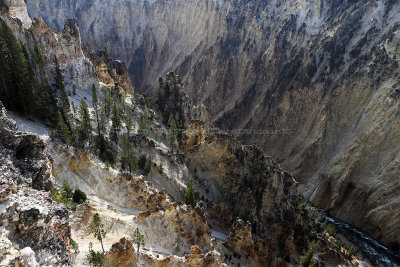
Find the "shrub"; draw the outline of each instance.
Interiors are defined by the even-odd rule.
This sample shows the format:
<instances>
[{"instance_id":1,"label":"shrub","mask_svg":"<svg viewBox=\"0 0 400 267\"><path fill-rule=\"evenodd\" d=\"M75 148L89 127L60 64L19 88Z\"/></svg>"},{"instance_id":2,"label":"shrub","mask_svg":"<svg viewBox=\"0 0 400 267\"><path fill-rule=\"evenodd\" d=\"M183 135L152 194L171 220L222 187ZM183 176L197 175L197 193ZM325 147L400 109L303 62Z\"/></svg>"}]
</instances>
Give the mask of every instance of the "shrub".
<instances>
[{"instance_id":1,"label":"shrub","mask_svg":"<svg viewBox=\"0 0 400 267\"><path fill-rule=\"evenodd\" d=\"M109 169L111 166L111 165L107 160L105 163L105 167L108 171Z\"/></svg>"},{"instance_id":2,"label":"shrub","mask_svg":"<svg viewBox=\"0 0 400 267\"><path fill-rule=\"evenodd\" d=\"M85 193L79 189L76 189L74 192L73 196L73 200L74 202L79 204L84 203L87 199L87 197Z\"/></svg>"},{"instance_id":3,"label":"shrub","mask_svg":"<svg viewBox=\"0 0 400 267\"><path fill-rule=\"evenodd\" d=\"M60 190L58 190L54 188L54 190L53 188L51 192L52 198L53 200L58 203L61 203L63 198L61 193L58 191Z\"/></svg>"},{"instance_id":4,"label":"shrub","mask_svg":"<svg viewBox=\"0 0 400 267\"><path fill-rule=\"evenodd\" d=\"M75 242L72 238L71 243L72 247L74 251L74 253L79 253L79 246L76 241Z\"/></svg>"},{"instance_id":5,"label":"shrub","mask_svg":"<svg viewBox=\"0 0 400 267\"><path fill-rule=\"evenodd\" d=\"M147 159L145 155L143 153L139 158L138 163L138 167L142 170L144 170L146 166Z\"/></svg>"},{"instance_id":6,"label":"shrub","mask_svg":"<svg viewBox=\"0 0 400 267\"><path fill-rule=\"evenodd\" d=\"M86 258L90 266L98 267L103 266L104 257L102 253L97 251L94 251L93 249L93 245L90 241L89 246L89 251Z\"/></svg>"},{"instance_id":7,"label":"shrub","mask_svg":"<svg viewBox=\"0 0 400 267\"><path fill-rule=\"evenodd\" d=\"M65 179L63 181L62 190L62 194L65 199L71 199L73 195L73 191L69 184L67 183Z\"/></svg>"},{"instance_id":8,"label":"shrub","mask_svg":"<svg viewBox=\"0 0 400 267\"><path fill-rule=\"evenodd\" d=\"M187 205L191 205L193 209L196 205L196 202L194 188L194 184L192 179L190 179L188 185L184 194L185 202Z\"/></svg>"}]
</instances>

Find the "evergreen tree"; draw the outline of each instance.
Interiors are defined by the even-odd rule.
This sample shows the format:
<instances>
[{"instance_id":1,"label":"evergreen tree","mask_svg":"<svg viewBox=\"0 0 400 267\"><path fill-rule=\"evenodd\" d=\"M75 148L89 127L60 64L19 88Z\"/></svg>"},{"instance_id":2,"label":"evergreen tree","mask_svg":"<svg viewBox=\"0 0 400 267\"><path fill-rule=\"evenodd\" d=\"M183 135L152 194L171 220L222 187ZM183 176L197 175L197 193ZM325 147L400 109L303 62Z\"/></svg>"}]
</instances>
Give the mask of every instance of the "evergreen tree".
<instances>
[{"instance_id":1,"label":"evergreen tree","mask_svg":"<svg viewBox=\"0 0 400 267\"><path fill-rule=\"evenodd\" d=\"M112 124L111 135L111 139L116 143L118 143L118 135L120 131L121 126L121 122L120 113L118 108L116 104L114 102L113 107Z\"/></svg>"},{"instance_id":2,"label":"evergreen tree","mask_svg":"<svg viewBox=\"0 0 400 267\"><path fill-rule=\"evenodd\" d=\"M106 116L109 117L109 115L110 115L113 103L113 100L110 89L108 87L104 89L103 90L103 97L104 111Z\"/></svg>"},{"instance_id":3,"label":"evergreen tree","mask_svg":"<svg viewBox=\"0 0 400 267\"><path fill-rule=\"evenodd\" d=\"M166 98L165 93L165 91L161 83L157 94L156 103L157 107L159 111L163 111L163 109L165 105Z\"/></svg>"},{"instance_id":4,"label":"evergreen tree","mask_svg":"<svg viewBox=\"0 0 400 267\"><path fill-rule=\"evenodd\" d=\"M92 221L90 225L90 231L94 236L101 244L104 256L105 252L103 244L103 238L105 238L107 232L105 231L104 226L98 213L95 213L92 219Z\"/></svg>"},{"instance_id":5,"label":"evergreen tree","mask_svg":"<svg viewBox=\"0 0 400 267\"><path fill-rule=\"evenodd\" d=\"M196 205L195 195L194 188L193 180L191 179L190 179L184 195L185 201L185 202L187 205L191 205L194 208Z\"/></svg>"},{"instance_id":6,"label":"evergreen tree","mask_svg":"<svg viewBox=\"0 0 400 267\"><path fill-rule=\"evenodd\" d=\"M90 114L86 102L83 100L81 100L79 111L80 122L79 129L79 139L83 147L86 141L89 141L90 144L90 139L92 130Z\"/></svg>"},{"instance_id":7,"label":"evergreen tree","mask_svg":"<svg viewBox=\"0 0 400 267\"><path fill-rule=\"evenodd\" d=\"M45 74L45 70L44 69L47 64L39 48L36 45L32 53L33 57L33 61L36 68L39 72L40 82L38 82L38 86L39 92L38 91L39 99L39 104L42 108L42 112L41 116L44 118L48 118L52 119L56 114L57 108L57 102L53 90L49 84Z\"/></svg>"},{"instance_id":8,"label":"evergreen tree","mask_svg":"<svg viewBox=\"0 0 400 267\"><path fill-rule=\"evenodd\" d=\"M38 107L36 97L36 80L26 51L23 46L16 38L11 30L1 18L0 21L0 98L5 106L10 109L25 113L31 114L36 111Z\"/></svg>"},{"instance_id":9,"label":"evergreen tree","mask_svg":"<svg viewBox=\"0 0 400 267\"><path fill-rule=\"evenodd\" d=\"M146 132L148 128L148 114L146 113L144 113L140 115L138 125L139 123L139 132L142 134L146 134Z\"/></svg>"},{"instance_id":10,"label":"evergreen tree","mask_svg":"<svg viewBox=\"0 0 400 267\"><path fill-rule=\"evenodd\" d=\"M97 133L99 137L102 135L101 126L100 115L101 117L101 112L99 103L95 86L93 83L92 90L92 99L93 113L95 121L97 127Z\"/></svg>"},{"instance_id":11,"label":"evergreen tree","mask_svg":"<svg viewBox=\"0 0 400 267\"><path fill-rule=\"evenodd\" d=\"M33 56L34 62L36 66L39 70L40 75L41 77L44 76L44 69L46 65L46 62L43 56L43 55L40 50L37 46L35 46L32 55L33 53Z\"/></svg>"},{"instance_id":12,"label":"evergreen tree","mask_svg":"<svg viewBox=\"0 0 400 267\"><path fill-rule=\"evenodd\" d=\"M101 102L100 105L100 113L99 115L100 119L99 123L100 122L99 126L101 135L99 136L103 136L107 134L108 128L108 121L106 113L105 108L104 102Z\"/></svg>"},{"instance_id":13,"label":"evergreen tree","mask_svg":"<svg viewBox=\"0 0 400 267\"><path fill-rule=\"evenodd\" d=\"M170 146L175 147L177 142L177 131L178 131L176 123L174 118L172 114L172 112L169 117L168 123L169 127L168 142Z\"/></svg>"},{"instance_id":14,"label":"evergreen tree","mask_svg":"<svg viewBox=\"0 0 400 267\"><path fill-rule=\"evenodd\" d=\"M58 106L62 116L65 122L70 129L71 131L70 120L69 122L70 114L70 104L64 83L64 81L58 61L57 57L55 57L54 60L55 67L56 73L55 79L56 81L56 87L59 91L59 102Z\"/></svg>"},{"instance_id":15,"label":"evergreen tree","mask_svg":"<svg viewBox=\"0 0 400 267\"><path fill-rule=\"evenodd\" d=\"M126 169L131 173L137 169L138 165L138 160L135 154L132 143L131 143L127 137L128 136L123 135L121 139L121 145L120 143L121 149L121 168L126 170Z\"/></svg>"},{"instance_id":16,"label":"evergreen tree","mask_svg":"<svg viewBox=\"0 0 400 267\"><path fill-rule=\"evenodd\" d=\"M144 235L143 235L137 227L133 234L131 238L131 242L135 244L136 244L137 248L137 254L139 253L140 247L145 245Z\"/></svg>"},{"instance_id":17,"label":"evergreen tree","mask_svg":"<svg viewBox=\"0 0 400 267\"><path fill-rule=\"evenodd\" d=\"M131 108L129 107L125 107L125 114L123 118L124 118L125 125L126 131L127 129L128 139L130 136L130 132L132 131L133 125L133 113Z\"/></svg>"},{"instance_id":18,"label":"evergreen tree","mask_svg":"<svg viewBox=\"0 0 400 267\"><path fill-rule=\"evenodd\" d=\"M71 143L71 133L69 129L62 116L60 111L58 111L57 128L57 132L60 139L68 145L72 144Z\"/></svg>"}]
</instances>

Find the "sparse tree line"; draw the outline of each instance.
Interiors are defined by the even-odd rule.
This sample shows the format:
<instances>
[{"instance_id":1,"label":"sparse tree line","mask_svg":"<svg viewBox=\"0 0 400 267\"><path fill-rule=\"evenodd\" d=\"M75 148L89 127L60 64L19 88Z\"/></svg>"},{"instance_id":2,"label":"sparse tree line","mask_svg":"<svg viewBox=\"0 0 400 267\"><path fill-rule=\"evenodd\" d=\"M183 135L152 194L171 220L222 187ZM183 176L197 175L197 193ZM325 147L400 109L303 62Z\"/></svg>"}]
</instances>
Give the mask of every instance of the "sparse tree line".
<instances>
[{"instance_id":1,"label":"sparse tree line","mask_svg":"<svg viewBox=\"0 0 400 267\"><path fill-rule=\"evenodd\" d=\"M86 256L87 263L91 266L98 267L103 266L106 253L104 247L103 240L106 236L107 232L100 216L98 213L95 213L92 218L89 228L91 233L100 243L102 250L100 251L95 251L91 242L89 244L89 251ZM139 256L140 248L145 245L145 241L144 236L141 232L137 226L135 230L130 236L130 240L136 247L136 252Z\"/></svg>"},{"instance_id":2,"label":"sparse tree line","mask_svg":"<svg viewBox=\"0 0 400 267\"><path fill-rule=\"evenodd\" d=\"M350 263L355 253L355 246L350 242L345 242L336 236L336 230L335 226L326 221L323 216L323 213L312 208L311 204L304 201L299 201L298 208L303 212L305 219L304 224L305 228L309 233L308 243L306 249L304 249L303 253L300 257L300 261L299 266L306 267L318 266L319 262L322 262L328 251L332 251L339 255L344 256Z\"/></svg>"},{"instance_id":3,"label":"sparse tree line","mask_svg":"<svg viewBox=\"0 0 400 267\"><path fill-rule=\"evenodd\" d=\"M134 146L130 139L135 127L134 115L131 107L126 106L123 96L113 95L108 87L99 92L93 84L92 91L92 110L83 98L77 108L68 96L76 95L76 87L70 93L66 88L60 66L57 58L53 58L54 72L54 83L50 84L46 74L47 63L38 46L30 51L16 38L12 31L2 19L0 19L0 99L7 109L22 113L28 116L35 117L51 125L49 134L52 139L58 139L70 146L91 150L95 153L106 163L106 167L111 167L119 161L122 169L131 173L139 169L147 176L151 177L153 173L153 165L158 173L162 174L164 170L162 163L156 166L145 154L137 156ZM166 84L160 83L158 95L155 103L160 119L169 129L166 139L171 147L178 149L179 129L183 128L182 112L168 102L168 98L173 94ZM74 190L64 181L61 188L52 190L53 199L58 202L73 210L77 204L81 204L87 200L86 194L78 188ZM101 244L103 252L96 252L90 247L88 257L89 263L94 266L101 266L104 260L103 238L107 235L98 213L93 217L90 227L91 231ZM195 208L196 203L193 180L190 180L184 195L185 203ZM139 132L149 131L149 115L145 112L139 116L138 125ZM137 228L132 235L132 241L137 247L137 251L145 245L144 236ZM72 242L74 250L78 251L77 242Z\"/></svg>"}]
</instances>

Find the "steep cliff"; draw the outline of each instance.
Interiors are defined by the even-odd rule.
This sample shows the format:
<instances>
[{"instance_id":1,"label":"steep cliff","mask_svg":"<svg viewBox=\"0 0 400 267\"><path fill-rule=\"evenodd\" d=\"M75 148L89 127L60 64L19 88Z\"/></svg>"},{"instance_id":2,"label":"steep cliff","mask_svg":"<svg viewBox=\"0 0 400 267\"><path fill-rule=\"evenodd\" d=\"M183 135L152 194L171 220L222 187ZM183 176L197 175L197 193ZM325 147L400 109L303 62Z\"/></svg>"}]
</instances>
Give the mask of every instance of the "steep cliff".
<instances>
[{"instance_id":1,"label":"steep cliff","mask_svg":"<svg viewBox=\"0 0 400 267\"><path fill-rule=\"evenodd\" d=\"M260 145L300 182L299 190L317 205L330 211L332 215L363 229L394 250L399 252L399 217L393 215L400 207L396 193L400 185L396 178L399 174L398 121L399 54L400 4L396 1L330 1L308 0L284 1L139 1L92 1L86 2L70 1L26 0L31 16L42 15L49 25L53 24L60 28L66 18L76 17L80 23L84 40L100 47L106 46L113 57L125 60L139 90L153 91L154 81L168 71L176 70L181 76L188 94L208 106L212 118L221 128L262 130L261 134L237 134L247 143ZM100 9L103 16L97 16Z\"/></svg>"},{"instance_id":2,"label":"steep cliff","mask_svg":"<svg viewBox=\"0 0 400 267\"><path fill-rule=\"evenodd\" d=\"M48 154L46 145L37 135L19 132L14 121L9 118L3 106L0 101L0 207L0 264L6 266L10 264L20 266L66 265L70 264L71 235L68 211L53 202L49 191L54 185L54 179L51 175L52 167L51 159Z\"/></svg>"},{"instance_id":3,"label":"steep cliff","mask_svg":"<svg viewBox=\"0 0 400 267\"><path fill-rule=\"evenodd\" d=\"M0 7L0 16L13 31L18 38L26 47L28 51L33 51L36 46L42 53L46 62L45 73L45 77L50 77L49 81L53 82L54 73L55 71L54 58L57 57L64 79L65 85L70 89L74 88L90 90L94 84L98 88L98 80L92 63L85 56L83 52L81 38L78 24L76 20L66 20L61 31L57 33L52 32L42 18L38 17L32 21L29 16L24 1L20 0L7 1L1 0Z\"/></svg>"}]
</instances>

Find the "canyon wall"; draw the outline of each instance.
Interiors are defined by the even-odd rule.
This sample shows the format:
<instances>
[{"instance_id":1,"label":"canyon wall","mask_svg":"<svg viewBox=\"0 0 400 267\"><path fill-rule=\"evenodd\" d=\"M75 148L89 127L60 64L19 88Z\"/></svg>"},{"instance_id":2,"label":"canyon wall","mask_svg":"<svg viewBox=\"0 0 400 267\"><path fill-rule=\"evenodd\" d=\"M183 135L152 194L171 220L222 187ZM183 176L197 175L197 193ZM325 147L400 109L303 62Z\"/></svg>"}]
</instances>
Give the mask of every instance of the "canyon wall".
<instances>
[{"instance_id":1,"label":"canyon wall","mask_svg":"<svg viewBox=\"0 0 400 267\"><path fill-rule=\"evenodd\" d=\"M400 202L396 193L400 189L399 176L399 104L400 76L399 72L400 4L393 0L337 1L304 0L286 1L211 1L184 0L120 1L103 0L73 1L26 0L31 17L42 16L48 25L60 29L67 18L78 18L84 41L98 48L106 47L114 58L127 62L136 87L140 91L154 92L157 85L157 78L172 70L180 74L190 96L206 104L215 123L222 128L264 130L263 134L238 134L245 142L260 145L300 182L299 190L317 206L327 209L335 217L360 227L397 252L400 248L400 218L394 215L400 208Z\"/></svg>"}]
</instances>

